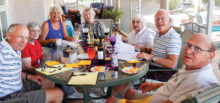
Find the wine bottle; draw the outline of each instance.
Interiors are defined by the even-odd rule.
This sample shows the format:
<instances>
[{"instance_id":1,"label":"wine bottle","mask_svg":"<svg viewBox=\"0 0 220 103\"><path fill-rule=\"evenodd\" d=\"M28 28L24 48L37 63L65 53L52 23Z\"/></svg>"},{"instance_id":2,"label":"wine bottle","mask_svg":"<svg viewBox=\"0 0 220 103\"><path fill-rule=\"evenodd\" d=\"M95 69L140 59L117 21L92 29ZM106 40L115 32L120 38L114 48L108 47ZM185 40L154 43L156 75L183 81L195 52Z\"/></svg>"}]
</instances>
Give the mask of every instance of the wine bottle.
<instances>
[{"instance_id":1,"label":"wine bottle","mask_svg":"<svg viewBox=\"0 0 220 103\"><path fill-rule=\"evenodd\" d=\"M100 65L104 65L105 63L105 53L104 46L102 42L102 37L99 37L99 42L98 47L97 51L98 49L97 53L98 51L97 55L98 53L98 64Z\"/></svg>"},{"instance_id":2,"label":"wine bottle","mask_svg":"<svg viewBox=\"0 0 220 103\"><path fill-rule=\"evenodd\" d=\"M88 35L88 43L89 45L93 45L94 43L94 37L92 27L90 25Z\"/></svg>"}]
</instances>

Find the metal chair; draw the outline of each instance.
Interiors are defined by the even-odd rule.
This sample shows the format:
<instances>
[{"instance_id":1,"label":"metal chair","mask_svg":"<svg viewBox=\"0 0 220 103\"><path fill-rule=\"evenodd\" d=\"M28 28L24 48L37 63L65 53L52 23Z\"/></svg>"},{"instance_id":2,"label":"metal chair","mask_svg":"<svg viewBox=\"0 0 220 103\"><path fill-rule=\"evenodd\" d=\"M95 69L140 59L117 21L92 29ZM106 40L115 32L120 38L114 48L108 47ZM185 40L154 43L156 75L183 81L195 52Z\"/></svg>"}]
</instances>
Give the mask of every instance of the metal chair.
<instances>
[{"instance_id":1,"label":"metal chair","mask_svg":"<svg viewBox=\"0 0 220 103\"><path fill-rule=\"evenodd\" d=\"M213 85L213 86L205 88L203 88L199 90L191 92L192 93L187 94L186 99L185 98L182 102L181 100L181 103L220 103L220 86L218 85Z\"/></svg>"}]
</instances>

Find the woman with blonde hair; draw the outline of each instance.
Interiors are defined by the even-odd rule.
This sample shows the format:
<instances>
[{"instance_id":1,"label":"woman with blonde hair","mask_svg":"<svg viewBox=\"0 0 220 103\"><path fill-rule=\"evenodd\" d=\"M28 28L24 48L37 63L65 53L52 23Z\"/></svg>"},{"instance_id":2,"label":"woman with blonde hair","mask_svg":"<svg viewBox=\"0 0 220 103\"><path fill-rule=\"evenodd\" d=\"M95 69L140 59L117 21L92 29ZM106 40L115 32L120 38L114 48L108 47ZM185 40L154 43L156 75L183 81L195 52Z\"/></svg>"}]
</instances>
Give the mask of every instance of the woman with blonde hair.
<instances>
[{"instance_id":1,"label":"woman with blonde hair","mask_svg":"<svg viewBox=\"0 0 220 103\"><path fill-rule=\"evenodd\" d=\"M70 37L67 32L66 27L66 25L61 20L62 12L59 8L54 6L55 7L51 7L50 12L50 19L46 21L42 24L42 32L39 39L41 44L46 47L51 47L56 43L56 39L61 39L59 38L64 39L70 41L74 41L74 37Z\"/></svg>"}]
</instances>

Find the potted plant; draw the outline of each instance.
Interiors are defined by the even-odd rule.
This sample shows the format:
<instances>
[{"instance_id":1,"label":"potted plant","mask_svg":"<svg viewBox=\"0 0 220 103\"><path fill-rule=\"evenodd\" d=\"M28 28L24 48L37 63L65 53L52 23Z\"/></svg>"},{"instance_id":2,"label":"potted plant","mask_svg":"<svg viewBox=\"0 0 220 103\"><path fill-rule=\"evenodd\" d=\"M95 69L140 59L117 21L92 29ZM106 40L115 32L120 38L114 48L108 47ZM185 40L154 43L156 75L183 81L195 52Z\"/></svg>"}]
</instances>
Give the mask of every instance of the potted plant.
<instances>
[{"instance_id":1,"label":"potted plant","mask_svg":"<svg viewBox=\"0 0 220 103\"><path fill-rule=\"evenodd\" d=\"M103 11L103 19L112 19L114 23L115 22L118 22L120 18L123 14L124 13L118 10L107 10L107 9Z\"/></svg>"}]
</instances>

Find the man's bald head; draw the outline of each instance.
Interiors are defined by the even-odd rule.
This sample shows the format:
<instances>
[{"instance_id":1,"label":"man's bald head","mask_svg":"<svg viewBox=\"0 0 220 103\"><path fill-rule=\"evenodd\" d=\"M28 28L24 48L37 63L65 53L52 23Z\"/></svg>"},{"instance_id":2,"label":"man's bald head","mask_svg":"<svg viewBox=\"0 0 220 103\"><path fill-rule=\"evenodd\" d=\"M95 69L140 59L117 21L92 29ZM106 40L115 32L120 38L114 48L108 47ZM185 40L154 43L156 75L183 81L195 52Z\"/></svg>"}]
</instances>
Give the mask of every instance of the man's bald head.
<instances>
[{"instance_id":1,"label":"man's bald head","mask_svg":"<svg viewBox=\"0 0 220 103\"><path fill-rule=\"evenodd\" d=\"M215 52L216 47L212 41L212 39L208 36L204 34L194 34L187 42L185 45L184 50L182 55L183 63L184 65L185 63L186 68L190 70L200 69L200 68L205 66L210 63L212 59L213 59L215 55L214 50Z\"/></svg>"}]
</instances>

